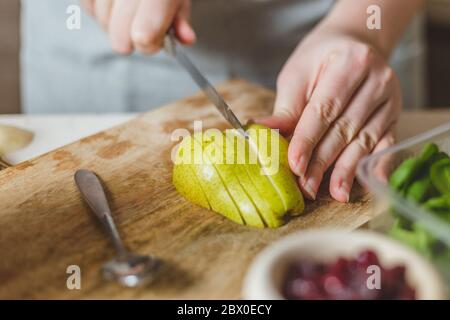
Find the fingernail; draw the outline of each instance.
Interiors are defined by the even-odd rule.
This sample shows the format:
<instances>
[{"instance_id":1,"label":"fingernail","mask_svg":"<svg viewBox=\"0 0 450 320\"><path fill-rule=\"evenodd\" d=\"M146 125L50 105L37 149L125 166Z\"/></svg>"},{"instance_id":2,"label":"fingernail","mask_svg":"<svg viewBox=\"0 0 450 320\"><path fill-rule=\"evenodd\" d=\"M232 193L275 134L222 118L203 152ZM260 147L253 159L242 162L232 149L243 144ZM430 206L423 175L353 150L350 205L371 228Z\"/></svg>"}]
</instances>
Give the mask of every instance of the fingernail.
<instances>
[{"instance_id":1,"label":"fingernail","mask_svg":"<svg viewBox=\"0 0 450 320\"><path fill-rule=\"evenodd\" d=\"M303 176L299 176L298 179L300 185L302 186L306 185L305 177Z\"/></svg>"},{"instance_id":2,"label":"fingernail","mask_svg":"<svg viewBox=\"0 0 450 320\"><path fill-rule=\"evenodd\" d=\"M300 156L300 157L296 165L295 169L295 173L300 177L304 177L306 170L306 160L304 156Z\"/></svg>"},{"instance_id":3,"label":"fingernail","mask_svg":"<svg viewBox=\"0 0 450 320\"><path fill-rule=\"evenodd\" d=\"M343 199L345 199L345 203L346 201L348 203L350 199L350 188L347 182L342 182L338 190Z\"/></svg>"},{"instance_id":4,"label":"fingernail","mask_svg":"<svg viewBox=\"0 0 450 320\"><path fill-rule=\"evenodd\" d=\"M195 32L194 32L192 28L188 28L188 31L189 37L193 40L191 41L196 42L197 38L197 36Z\"/></svg>"},{"instance_id":5,"label":"fingernail","mask_svg":"<svg viewBox=\"0 0 450 320\"><path fill-rule=\"evenodd\" d=\"M316 195L318 187L315 178L309 178L304 186L305 191L307 192L310 197L314 200L316 199Z\"/></svg>"}]
</instances>

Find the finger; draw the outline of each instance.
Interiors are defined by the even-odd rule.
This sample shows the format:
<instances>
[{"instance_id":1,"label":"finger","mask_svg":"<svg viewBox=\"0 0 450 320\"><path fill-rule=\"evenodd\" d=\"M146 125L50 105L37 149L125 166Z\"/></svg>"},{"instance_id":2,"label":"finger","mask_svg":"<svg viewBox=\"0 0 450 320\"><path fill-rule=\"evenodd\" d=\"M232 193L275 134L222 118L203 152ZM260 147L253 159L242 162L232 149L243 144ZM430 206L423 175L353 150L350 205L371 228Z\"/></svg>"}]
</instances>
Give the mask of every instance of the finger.
<instances>
[{"instance_id":1,"label":"finger","mask_svg":"<svg viewBox=\"0 0 450 320\"><path fill-rule=\"evenodd\" d=\"M394 158L392 153L387 153L389 154L382 155L377 162L374 170L374 174L382 183L387 183L390 171L391 166L393 162ZM392 127L385 135L382 139L377 145L373 151L374 154L385 149L395 144L396 138L395 126Z\"/></svg>"},{"instance_id":2,"label":"finger","mask_svg":"<svg viewBox=\"0 0 450 320\"><path fill-rule=\"evenodd\" d=\"M280 134L287 138L289 138L297 122L298 116L292 113L287 110L282 110L282 111L267 117L255 119L254 118L253 122L264 125L270 128L279 130Z\"/></svg>"},{"instance_id":3,"label":"finger","mask_svg":"<svg viewBox=\"0 0 450 320\"><path fill-rule=\"evenodd\" d=\"M393 105L396 103L395 99L390 99L382 108L373 115L367 124L360 132L353 142L342 152L335 164L330 180L330 193L333 198L341 202L349 202L350 192L355 176L357 165L362 158L370 154L393 125L398 117L397 112L397 107Z\"/></svg>"},{"instance_id":4,"label":"finger","mask_svg":"<svg viewBox=\"0 0 450 320\"><path fill-rule=\"evenodd\" d=\"M95 3L95 14L96 18L104 30L108 30L108 27L110 19L113 4L113 0L96 0Z\"/></svg>"},{"instance_id":5,"label":"finger","mask_svg":"<svg viewBox=\"0 0 450 320\"><path fill-rule=\"evenodd\" d=\"M317 146L314 151L307 169L308 182L302 180L302 184L312 192L320 185L325 172L333 163L345 147L350 144L360 130L377 108L385 104L391 93L394 82L394 75L391 69L385 69L383 68L371 73L367 80L351 101L348 107L339 118L335 121ZM385 116L390 116L387 112Z\"/></svg>"},{"instance_id":6,"label":"finger","mask_svg":"<svg viewBox=\"0 0 450 320\"><path fill-rule=\"evenodd\" d=\"M196 40L196 35L192 27L190 19L191 15L191 5L190 1L182 1L181 6L175 18L174 23L174 27L176 35L179 40L182 44L189 45L193 44Z\"/></svg>"},{"instance_id":7,"label":"finger","mask_svg":"<svg viewBox=\"0 0 450 320\"><path fill-rule=\"evenodd\" d=\"M162 46L164 38L169 28L173 22L176 13L179 9L178 1L171 1L167 0L163 1L159 0L141 0L139 7L132 25L132 40L135 47L143 53L148 54L156 53Z\"/></svg>"},{"instance_id":8,"label":"finger","mask_svg":"<svg viewBox=\"0 0 450 320\"><path fill-rule=\"evenodd\" d=\"M85 11L90 15L94 17L95 17L95 0L81 0L81 4Z\"/></svg>"},{"instance_id":9,"label":"finger","mask_svg":"<svg viewBox=\"0 0 450 320\"><path fill-rule=\"evenodd\" d=\"M348 163L348 166L341 166L339 163L339 171L333 171L330 182L330 193L335 200L342 202L348 202L350 198L350 194L356 174L357 168L359 163L362 159L371 153L366 151L360 148L356 152L360 151L360 153L353 161ZM374 153L382 150L391 146L395 144L395 125L392 125L381 139L372 152ZM383 163L377 163L383 166L388 163L383 161ZM345 175L346 179L341 178ZM384 168L380 167L379 168L384 170ZM361 186L365 187L364 185Z\"/></svg>"},{"instance_id":10,"label":"finger","mask_svg":"<svg viewBox=\"0 0 450 320\"><path fill-rule=\"evenodd\" d=\"M254 122L265 125L274 129L279 129L281 134L286 137L290 137L293 133L302 112L306 104L308 88L308 79L306 75L310 73L309 72L304 65L299 65L294 62L288 61L288 62L279 76L277 82L277 93L272 116L256 119L254 119Z\"/></svg>"},{"instance_id":11,"label":"finger","mask_svg":"<svg viewBox=\"0 0 450 320\"><path fill-rule=\"evenodd\" d=\"M354 59L354 55L338 55L334 54L329 57L322 69L320 77L310 99L301 116L299 122L296 127L289 148L288 156L291 169L299 176L304 176L308 164L312 153L315 147L325 133L336 118L343 112L351 98L367 74L371 56L370 51L364 51L360 55L359 59Z\"/></svg>"},{"instance_id":12,"label":"finger","mask_svg":"<svg viewBox=\"0 0 450 320\"><path fill-rule=\"evenodd\" d=\"M112 47L117 52L123 54L131 54L134 48L132 43L131 38L130 32L132 23L139 1L137 0L116 0L112 9L111 18L109 24L109 35Z\"/></svg>"}]
</instances>

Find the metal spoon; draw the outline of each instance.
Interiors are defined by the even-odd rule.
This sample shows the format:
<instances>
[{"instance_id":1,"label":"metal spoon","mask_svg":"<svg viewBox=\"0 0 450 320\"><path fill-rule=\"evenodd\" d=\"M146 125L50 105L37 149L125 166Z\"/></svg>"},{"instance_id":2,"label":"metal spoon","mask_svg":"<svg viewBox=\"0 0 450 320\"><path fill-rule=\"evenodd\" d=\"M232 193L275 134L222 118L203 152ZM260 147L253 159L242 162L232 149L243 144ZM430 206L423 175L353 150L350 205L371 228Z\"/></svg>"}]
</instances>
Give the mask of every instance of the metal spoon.
<instances>
[{"instance_id":1,"label":"metal spoon","mask_svg":"<svg viewBox=\"0 0 450 320\"><path fill-rule=\"evenodd\" d=\"M114 222L112 216L103 187L97 176L92 172L88 170L78 170L75 174L75 181L85 200L89 206L99 219L110 236L117 251L117 257L105 264L102 269L103 276L109 280L114 280L127 287L134 287L144 283L147 283L154 279L162 263L158 258L151 256L143 256L132 253L125 247Z\"/></svg>"}]
</instances>

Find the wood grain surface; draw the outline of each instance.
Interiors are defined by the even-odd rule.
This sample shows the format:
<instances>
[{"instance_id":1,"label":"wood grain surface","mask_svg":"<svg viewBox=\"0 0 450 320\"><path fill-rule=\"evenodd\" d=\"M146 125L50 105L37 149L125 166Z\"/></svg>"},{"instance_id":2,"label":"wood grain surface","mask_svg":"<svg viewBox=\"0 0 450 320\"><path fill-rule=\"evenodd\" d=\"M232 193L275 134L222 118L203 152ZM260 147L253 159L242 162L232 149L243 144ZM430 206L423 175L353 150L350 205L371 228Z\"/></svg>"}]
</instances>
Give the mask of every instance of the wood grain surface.
<instances>
[{"instance_id":1,"label":"wood grain surface","mask_svg":"<svg viewBox=\"0 0 450 320\"><path fill-rule=\"evenodd\" d=\"M307 228L330 227L357 228L371 219L370 199L361 188L355 187L350 204L340 204L330 199L324 186L316 201L307 203L305 214L292 220L286 225L276 230L260 230L238 225L212 212L190 204L177 193L171 182L172 164L170 158L171 150L177 142L171 140L171 133L178 128L192 128L193 120L203 120L205 127L226 128L226 123L203 95L199 94L142 115L125 124L95 135L0 172L0 298L78 298L198 299L239 298L243 277L253 257L265 246L284 235ZM99 272L101 265L115 255L105 234L83 201L74 183L73 174L79 168L91 169L101 177L107 190L114 216L127 246L138 253L153 253L167 262L160 276L153 285L136 289L125 289L115 284L103 281ZM274 98L274 92L237 80L224 84L220 90L241 119L269 114ZM66 267L77 264L81 269L81 290L67 290L66 285Z\"/></svg>"}]
</instances>

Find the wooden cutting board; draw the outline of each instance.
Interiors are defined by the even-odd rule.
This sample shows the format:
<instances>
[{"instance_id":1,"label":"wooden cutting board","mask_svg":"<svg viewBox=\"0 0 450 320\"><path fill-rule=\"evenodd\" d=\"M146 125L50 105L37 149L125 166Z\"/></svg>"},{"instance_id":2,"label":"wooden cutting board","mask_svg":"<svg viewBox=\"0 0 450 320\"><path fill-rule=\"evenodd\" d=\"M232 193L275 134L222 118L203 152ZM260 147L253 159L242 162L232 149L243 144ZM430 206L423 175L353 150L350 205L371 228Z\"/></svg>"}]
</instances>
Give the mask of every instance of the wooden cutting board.
<instances>
[{"instance_id":1,"label":"wooden cutting board","mask_svg":"<svg viewBox=\"0 0 450 320\"><path fill-rule=\"evenodd\" d=\"M178 128L192 128L194 120L203 120L205 128L215 127L225 129L226 123L203 95L199 94L145 114L125 124L84 139L12 168L0 172L0 298L130 298L157 299L239 298L243 278L251 260L262 248L284 235L307 228L332 227L357 228L369 220L371 216L369 196L358 187L353 191L351 204L340 204L330 199L324 186L315 203L307 202L305 213L277 230L260 230L234 224L219 215L191 204L182 198L171 184L172 164L170 160L171 150L177 142L171 140L171 133ZM166 261L166 265L157 281L151 286L135 289L125 289L102 280L99 271L102 264L113 257L114 253L103 231L81 198L72 178L78 168L87 168L96 172L104 182L116 221L127 245L139 253L153 253ZM274 92L237 80L224 85L219 89L241 119L269 114L274 100ZM81 290L68 290L66 268L71 265L78 265L81 269Z\"/></svg>"}]
</instances>

